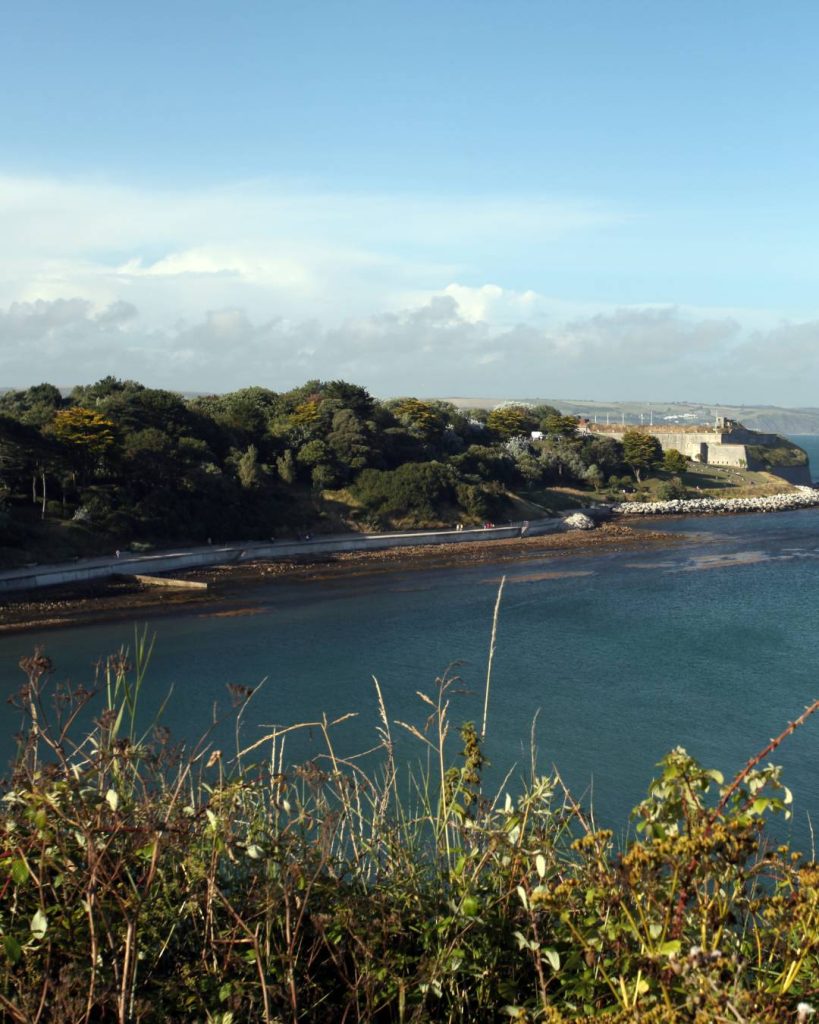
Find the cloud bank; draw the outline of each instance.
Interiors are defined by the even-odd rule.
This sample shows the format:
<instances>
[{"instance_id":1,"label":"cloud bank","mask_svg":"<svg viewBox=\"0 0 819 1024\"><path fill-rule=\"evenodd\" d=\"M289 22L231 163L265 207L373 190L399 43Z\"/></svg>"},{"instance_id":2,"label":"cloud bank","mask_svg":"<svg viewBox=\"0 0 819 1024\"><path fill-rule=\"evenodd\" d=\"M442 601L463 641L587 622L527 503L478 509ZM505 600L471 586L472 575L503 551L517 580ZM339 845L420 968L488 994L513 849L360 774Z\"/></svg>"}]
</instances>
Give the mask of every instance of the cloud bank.
<instances>
[{"instance_id":1,"label":"cloud bank","mask_svg":"<svg viewBox=\"0 0 819 1024\"><path fill-rule=\"evenodd\" d=\"M538 267L556 265L628 227L633 214L590 201L464 197L458 198L316 193L263 181L188 192L0 176L0 386L24 386L46 379L64 386L112 374L181 390L219 391L256 383L283 390L312 377L354 379L379 394L585 397L819 404L811 389L819 365L819 320L786 321L766 311L698 309L681 305L618 305L574 296Z\"/></svg>"},{"instance_id":2,"label":"cloud bank","mask_svg":"<svg viewBox=\"0 0 819 1024\"><path fill-rule=\"evenodd\" d=\"M500 328L474 314L480 295L461 306L449 289L412 308L344 320L334 327L311 320L254 320L239 308L208 311L201 319L166 329L150 328L133 305L120 300L101 308L82 298L16 303L0 315L0 380L23 385L45 379L65 385L96 379L109 373L155 385L195 391L220 391L255 384L283 390L313 377L344 378L362 383L378 394L612 397L612 381L625 380L618 389L624 395L728 401L775 402L796 395L795 371L810 384L819 370L819 320L747 334L734 318L693 318L674 308L619 309L543 327L522 323ZM813 402L812 392L800 397L801 405Z\"/></svg>"}]
</instances>

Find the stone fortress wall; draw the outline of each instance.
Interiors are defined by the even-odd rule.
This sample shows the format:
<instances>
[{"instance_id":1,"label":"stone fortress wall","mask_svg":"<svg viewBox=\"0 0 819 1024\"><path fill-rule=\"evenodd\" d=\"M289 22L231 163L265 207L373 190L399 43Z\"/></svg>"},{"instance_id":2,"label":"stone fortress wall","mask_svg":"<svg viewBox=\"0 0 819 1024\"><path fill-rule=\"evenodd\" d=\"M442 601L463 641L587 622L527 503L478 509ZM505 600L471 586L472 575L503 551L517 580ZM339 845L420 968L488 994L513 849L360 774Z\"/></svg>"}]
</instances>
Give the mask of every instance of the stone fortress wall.
<instances>
[{"instance_id":1,"label":"stone fortress wall","mask_svg":"<svg viewBox=\"0 0 819 1024\"><path fill-rule=\"evenodd\" d=\"M767 468L748 452L748 446L775 447L783 443L779 435L753 431L730 419L718 417L713 428L698 426L687 428L662 425L637 427L588 425L590 432L598 433L621 440L626 430L639 429L656 437L664 451L675 449L693 461L711 465L752 469ZM805 466L778 467L770 471L794 484L811 484L809 467Z\"/></svg>"}]
</instances>

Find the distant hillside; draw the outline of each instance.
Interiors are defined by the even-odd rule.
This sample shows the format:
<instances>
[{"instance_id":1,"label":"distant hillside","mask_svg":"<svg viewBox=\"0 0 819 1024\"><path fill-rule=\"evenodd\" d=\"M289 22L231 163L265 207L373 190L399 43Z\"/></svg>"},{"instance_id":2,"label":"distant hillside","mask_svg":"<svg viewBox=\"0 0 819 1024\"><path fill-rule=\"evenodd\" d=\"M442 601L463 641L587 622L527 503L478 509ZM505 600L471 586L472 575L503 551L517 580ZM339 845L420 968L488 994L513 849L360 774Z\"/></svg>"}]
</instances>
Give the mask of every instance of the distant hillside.
<instances>
[{"instance_id":1,"label":"distant hillside","mask_svg":"<svg viewBox=\"0 0 819 1024\"><path fill-rule=\"evenodd\" d=\"M689 424L713 422L716 415L726 416L741 422L750 429L781 434L819 434L819 408L789 408L773 406L727 405L716 406L682 402L608 402L571 400L560 398L459 398L445 398L460 408L492 408L498 404L516 401L555 405L564 413L586 416L601 423L606 421L648 425L653 417L654 423L672 423Z\"/></svg>"}]
</instances>

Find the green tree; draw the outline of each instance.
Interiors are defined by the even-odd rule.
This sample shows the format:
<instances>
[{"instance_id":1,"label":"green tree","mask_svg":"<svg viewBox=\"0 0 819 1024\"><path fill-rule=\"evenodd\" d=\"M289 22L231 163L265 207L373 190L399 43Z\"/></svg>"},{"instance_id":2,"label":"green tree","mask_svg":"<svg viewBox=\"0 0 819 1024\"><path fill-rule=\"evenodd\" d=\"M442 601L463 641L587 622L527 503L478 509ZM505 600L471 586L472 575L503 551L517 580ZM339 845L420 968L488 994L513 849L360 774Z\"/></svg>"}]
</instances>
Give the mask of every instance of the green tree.
<instances>
[{"instance_id":1,"label":"green tree","mask_svg":"<svg viewBox=\"0 0 819 1024\"><path fill-rule=\"evenodd\" d=\"M219 424L242 435L255 443L261 442L267 432L268 424L277 407L279 396L271 390L256 385L221 395L215 395L198 398L190 404L192 409L203 413Z\"/></svg>"},{"instance_id":2,"label":"green tree","mask_svg":"<svg viewBox=\"0 0 819 1024\"><path fill-rule=\"evenodd\" d=\"M296 477L296 468L292 450L287 448L280 457L277 458L276 465L280 478L287 484L294 484Z\"/></svg>"},{"instance_id":3,"label":"green tree","mask_svg":"<svg viewBox=\"0 0 819 1024\"><path fill-rule=\"evenodd\" d=\"M259 485L260 477L260 473L258 461L258 452L255 446L250 445L244 453L240 457L237 464L237 475L241 485L244 489L249 490Z\"/></svg>"},{"instance_id":4,"label":"green tree","mask_svg":"<svg viewBox=\"0 0 819 1024\"><path fill-rule=\"evenodd\" d=\"M576 416L562 415L558 413L546 416L541 422L541 427L544 432L552 436L567 437L574 437L577 431L578 420Z\"/></svg>"},{"instance_id":5,"label":"green tree","mask_svg":"<svg viewBox=\"0 0 819 1024\"><path fill-rule=\"evenodd\" d=\"M374 400L365 388L340 380L333 380L322 385L322 392L325 399L331 399L337 401L341 407L351 410L359 420L367 420L373 415L375 404Z\"/></svg>"},{"instance_id":6,"label":"green tree","mask_svg":"<svg viewBox=\"0 0 819 1024\"><path fill-rule=\"evenodd\" d=\"M298 451L296 457L297 461L301 464L310 467L314 467L320 464L329 464L331 461L331 454L327 444L323 440L315 439L304 444Z\"/></svg>"},{"instance_id":7,"label":"green tree","mask_svg":"<svg viewBox=\"0 0 819 1024\"><path fill-rule=\"evenodd\" d=\"M42 427L53 419L55 412L63 406L62 393L53 385L44 383L19 391L10 391L0 396L0 413L32 426Z\"/></svg>"},{"instance_id":8,"label":"green tree","mask_svg":"<svg viewBox=\"0 0 819 1024\"><path fill-rule=\"evenodd\" d=\"M658 495L661 500L668 500L683 499L687 497L688 491L680 478L676 476L661 484L658 489Z\"/></svg>"},{"instance_id":9,"label":"green tree","mask_svg":"<svg viewBox=\"0 0 819 1024\"><path fill-rule=\"evenodd\" d=\"M333 452L340 467L346 470L347 474L362 469L368 464L370 453L370 444L366 428L351 409L340 409L333 417L331 431L327 437L327 444Z\"/></svg>"},{"instance_id":10,"label":"green tree","mask_svg":"<svg viewBox=\"0 0 819 1024\"><path fill-rule=\"evenodd\" d=\"M664 452L663 459L664 470L676 474L684 473L687 468L687 459L682 453L675 449L669 449Z\"/></svg>"},{"instance_id":11,"label":"green tree","mask_svg":"<svg viewBox=\"0 0 819 1024\"><path fill-rule=\"evenodd\" d=\"M581 443L582 458L589 466L596 465L607 475L619 472L623 464L623 452L621 443L613 438L592 435L582 438Z\"/></svg>"},{"instance_id":12,"label":"green tree","mask_svg":"<svg viewBox=\"0 0 819 1024\"><path fill-rule=\"evenodd\" d=\"M110 375L90 385L78 385L71 392L70 399L73 404L89 408L97 406L110 396L129 392L142 391L146 390L144 385L132 380L122 380Z\"/></svg>"},{"instance_id":13,"label":"green tree","mask_svg":"<svg viewBox=\"0 0 819 1024\"><path fill-rule=\"evenodd\" d=\"M368 510L380 518L392 518L413 521L421 525L439 521L444 507L454 503L457 475L451 467L435 461L420 463L408 463L392 471L365 469L356 480L354 492Z\"/></svg>"},{"instance_id":14,"label":"green tree","mask_svg":"<svg viewBox=\"0 0 819 1024\"><path fill-rule=\"evenodd\" d=\"M311 472L311 480L314 488L318 490L323 490L337 486L339 482L338 474L333 466L326 463L322 463L314 466Z\"/></svg>"},{"instance_id":15,"label":"green tree","mask_svg":"<svg viewBox=\"0 0 819 1024\"><path fill-rule=\"evenodd\" d=\"M434 443L439 440L447 426L447 417L443 414L442 410L433 403L423 401L416 398L406 398L398 401L390 406L391 410L400 423L404 425L414 436L427 443Z\"/></svg>"},{"instance_id":16,"label":"green tree","mask_svg":"<svg viewBox=\"0 0 819 1024\"><path fill-rule=\"evenodd\" d=\"M641 474L657 465L662 459L662 449L660 443L656 437L639 430L631 429L626 431L622 439L624 461L630 466L638 483L642 479Z\"/></svg>"},{"instance_id":17,"label":"green tree","mask_svg":"<svg viewBox=\"0 0 819 1024\"><path fill-rule=\"evenodd\" d=\"M492 410L487 416L486 425L494 434L503 440L516 436L529 434L536 424L529 410L523 406L507 405Z\"/></svg>"}]
</instances>

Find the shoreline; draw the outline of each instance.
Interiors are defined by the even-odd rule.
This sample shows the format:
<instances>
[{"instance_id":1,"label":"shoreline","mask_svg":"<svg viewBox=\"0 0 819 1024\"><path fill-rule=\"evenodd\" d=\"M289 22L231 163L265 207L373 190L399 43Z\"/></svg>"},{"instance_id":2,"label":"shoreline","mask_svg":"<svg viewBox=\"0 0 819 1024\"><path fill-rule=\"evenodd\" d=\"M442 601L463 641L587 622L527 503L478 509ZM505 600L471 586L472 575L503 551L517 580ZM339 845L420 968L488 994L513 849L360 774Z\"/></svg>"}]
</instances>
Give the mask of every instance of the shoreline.
<instances>
[{"instance_id":1,"label":"shoreline","mask_svg":"<svg viewBox=\"0 0 819 1024\"><path fill-rule=\"evenodd\" d=\"M108 579L50 588L46 595L41 591L20 592L0 610L0 636L118 621L131 618L148 619L203 610L225 614L238 613L254 603L254 593L265 584L276 582L311 582L397 572L440 569L585 554L633 548L643 549L681 543L685 535L635 528L617 522L604 524L592 531L575 531L530 537L497 540L489 544L478 542L405 547L331 554L303 555L280 561L254 561L196 569L174 573L179 579L207 583L207 590L180 590L146 587L136 581Z\"/></svg>"}]
</instances>

